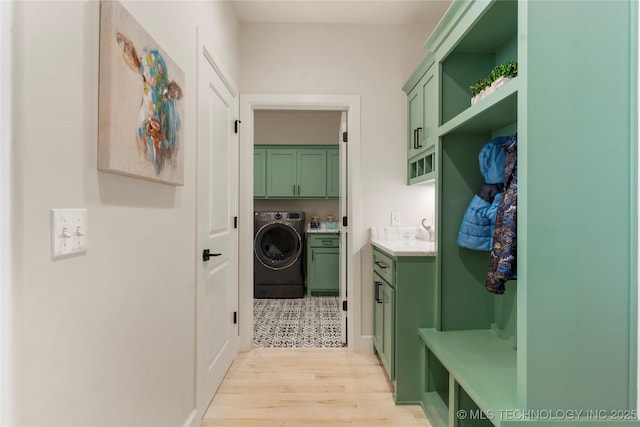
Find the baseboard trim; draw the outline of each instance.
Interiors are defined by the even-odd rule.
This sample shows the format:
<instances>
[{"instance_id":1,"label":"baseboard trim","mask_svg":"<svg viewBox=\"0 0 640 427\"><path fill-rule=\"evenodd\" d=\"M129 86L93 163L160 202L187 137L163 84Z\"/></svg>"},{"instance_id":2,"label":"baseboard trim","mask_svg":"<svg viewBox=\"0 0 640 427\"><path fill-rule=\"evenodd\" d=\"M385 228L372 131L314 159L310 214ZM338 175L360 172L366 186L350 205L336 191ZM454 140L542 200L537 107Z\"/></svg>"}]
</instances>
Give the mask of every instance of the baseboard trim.
<instances>
[{"instance_id":1,"label":"baseboard trim","mask_svg":"<svg viewBox=\"0 0 640 427\"><path fill-rule=\"evenodd\" d=\"M373 339L372 335L362 335L349 346L351 351L361 353L373 353Z\"/></svg>"}]
</instances>

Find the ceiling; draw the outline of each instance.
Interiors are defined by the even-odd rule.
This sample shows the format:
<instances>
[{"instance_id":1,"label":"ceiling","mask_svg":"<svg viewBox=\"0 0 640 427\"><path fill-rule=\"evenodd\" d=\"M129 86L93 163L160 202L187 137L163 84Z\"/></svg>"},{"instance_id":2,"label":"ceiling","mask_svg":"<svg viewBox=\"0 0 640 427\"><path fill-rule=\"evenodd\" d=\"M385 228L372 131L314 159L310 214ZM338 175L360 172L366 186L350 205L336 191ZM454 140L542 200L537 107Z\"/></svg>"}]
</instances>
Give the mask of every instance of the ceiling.
<instances>
[{"instance_id":1,"label":"ceiling","mask_svg":"<svg viewBox=\"0 0 640 427\"><path fill-rule=\"evenodd\" d=\"M240 22L255 23L325 23L348 24L395 24L399 25L414 24L423 24L432 27L438 22L450 4L452 0L232 0L233 7Z\"/></svg>"}]
</instances>

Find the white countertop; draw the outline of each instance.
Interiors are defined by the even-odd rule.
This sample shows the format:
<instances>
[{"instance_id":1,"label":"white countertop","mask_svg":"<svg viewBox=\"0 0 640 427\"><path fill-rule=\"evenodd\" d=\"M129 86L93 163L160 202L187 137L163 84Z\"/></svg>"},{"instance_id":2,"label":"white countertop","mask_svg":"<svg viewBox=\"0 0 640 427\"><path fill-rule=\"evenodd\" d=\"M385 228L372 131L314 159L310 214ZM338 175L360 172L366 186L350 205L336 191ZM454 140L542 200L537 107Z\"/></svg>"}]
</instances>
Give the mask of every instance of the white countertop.
<instances>
[{"instance_id":1,"label":"white countertop","mask_svg":"<svg viewBox=\"0 0 640 427\"><path fill-rule=\"evenodd\" d=\"M436 256L435 246L435 242L429 242L417 239L407 240L371 240L372 245L380 249L393 256Z\"/></svg>"},{"instance_id":2,"label":"white countertop","mask_svg":"<svg viewBox=\"0 0 640 427\"><path fill-rule=\"evenodd\" d=\"M435 242L424 240L420 238L421 234L418 228L398 227L393 227L389 228L372 228L371 233L371 244L376 247L393 256L436 256Z\"/></svg>"}]
</instances>

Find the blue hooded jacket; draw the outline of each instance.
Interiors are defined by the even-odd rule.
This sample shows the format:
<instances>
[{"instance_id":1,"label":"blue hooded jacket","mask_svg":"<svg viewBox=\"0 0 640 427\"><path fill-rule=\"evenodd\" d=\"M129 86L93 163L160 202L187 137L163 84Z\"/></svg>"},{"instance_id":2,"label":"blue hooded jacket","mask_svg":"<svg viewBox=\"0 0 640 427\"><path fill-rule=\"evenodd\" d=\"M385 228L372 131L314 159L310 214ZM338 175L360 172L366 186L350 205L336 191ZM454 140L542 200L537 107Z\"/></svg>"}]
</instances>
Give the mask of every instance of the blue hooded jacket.
<instances>
[{"instance_id":1,"label":"blue hooded jacket","mask_svg":"<svg viewBox=\"0 0 640 427\"><path fill-rule=\"evenodd\" d=\"M494 229L498 204L502 197L505 179L505 153L502 146L508 141L508 137L497 137L484 145L479 154L479 164L480 170L485 179L485 183L471 201L463 217L457 240L458 245L465 248L482 251L490 251L492 247Z\"/></svg>"}]
</instances>

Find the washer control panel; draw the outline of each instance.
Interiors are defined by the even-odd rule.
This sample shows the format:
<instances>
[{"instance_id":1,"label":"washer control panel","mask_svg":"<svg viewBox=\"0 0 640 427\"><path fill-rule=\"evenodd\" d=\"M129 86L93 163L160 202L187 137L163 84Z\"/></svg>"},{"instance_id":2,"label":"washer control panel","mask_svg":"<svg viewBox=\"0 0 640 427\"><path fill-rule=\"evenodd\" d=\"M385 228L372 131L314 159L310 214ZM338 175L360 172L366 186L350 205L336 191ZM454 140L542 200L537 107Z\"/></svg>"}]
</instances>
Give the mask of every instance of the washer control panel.
<instances>
[{"instance_id":1,"label":"washer control panel","mask_svg":"<svg viewBox=\"0 0 640 427\"><path fill-rule=\"evenodd\" d=\"M299 221L304 221L305 216L303 212L287 212L265 211L255 211L254 214L254 219L262 221L278 220Z\"/></svg>"}]
</instances>

